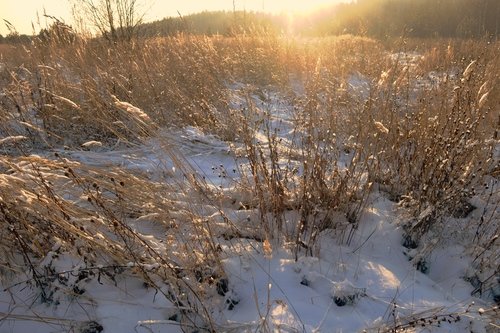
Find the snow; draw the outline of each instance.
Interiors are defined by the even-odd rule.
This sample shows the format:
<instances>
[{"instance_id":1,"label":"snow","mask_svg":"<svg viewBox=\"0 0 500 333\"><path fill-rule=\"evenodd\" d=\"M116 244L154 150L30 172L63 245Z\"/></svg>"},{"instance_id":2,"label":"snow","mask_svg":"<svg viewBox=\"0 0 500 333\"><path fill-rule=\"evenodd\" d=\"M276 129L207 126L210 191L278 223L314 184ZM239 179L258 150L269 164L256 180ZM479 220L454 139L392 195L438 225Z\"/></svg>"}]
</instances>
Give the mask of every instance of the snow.
<instances>
[{"instance_id":1,"label":"snow","mask_svg":"<svg viewBox=\"0 0 500 333\"><path fill-rule=\"evenodd\" d=\"M222 261L229 283L227 292L213 299L212 315L220 332L375 332L387 330L396 322L409 325L420 318L438 318L432 323L411 332L486 332L487 322L484 318L488 308L486 301L470 295L475 288L464 279L472 261L465 244L437 244L426 260L430 270L425 274L418 270L411 259L420 254L402 246L403 232L400 225L403 214L400 207L375 189L371 194L353 238L349 245L339 241L338 231L324 230L309 255L301 251L297 261L292 246L272 244L272 249L263 249L263 244L252 231L260 215L255 209L237 210L252 201L251 194L236 189L247 161L235 153L238 143L229 144L196 128L188 127L176 130L161 130L157 136L137 146L106 150L96 141L84 143L84 147L101 149L89 151L57 150L60 155L69 160L91 166L104 168L115 166L147 174L153 180L173 182L186 176L186 171L172 157L174 153L190 166L190 171L221 193L234 198L234 204L224 204L225 212L243 232L240 239L218 239L223 255ZM0 332L39 332L70 331L85 333L98 332L182 332L180 324L175 317L178 309L162 292L146 284L132 272L139 267L131 261L118 271L103 266L89 267L81 260L60 252L62 243L56 243L39 265L55 272L61 288L50 291L51 303L42 303L37 289L27 274L22 281L1 281L0 306ZM270 130L280 134L282 150L296 145L292 125L293 111L277 92L268 91ZM129 220L129 226L156 249L166 251L164 226L157 224L159 213L151 213ZM368 84L359 73L349 78L349 89L357 90L360 97L368 95ZM220 211L207 209L206 216L216 226L224 221ZM407 63L417 60L418 54L395 55L400 62ZM143 270L152 271L161 268L159 263L142 264ZM262 128L257 128L260 143L265 143L268 137ZM129 112L143 112L131 105L116 102ZM66 294L63 284L78 287L73 294ZM477 197L474 203L480 211L486 204ZM168 281L156 281L158 286L168 289ZM296 212L288 212L287 219L297 219ZM383 133L387 130L381 122L378 126ZM457 321L453 314L461 314L463 319ZM333 217L346 220L344 215ZM433 210L430 206L423 215ZM259 97L251 95L256 102Z\"/></svg>"},{"instance_id":2,"label":"snow","mask_svg":"<svg viewBox=\"0 0 500 333\"><path fill-rule=\"evenodd\" d=\"M273 249L271 256L265 256L261 243L253 240L242 240L241 244L249 244L236 251L222 241L224 252L229 254L223 261L231 290L219 301L222 307L214 316L226 331L231 328L236 332L269 330L275 332L355 332L370 328L374 330L396 319L417 317L426 311L436 315L452 312L463 312L473 301L482 307L486 306L482 300L469 296L474 288L462 279L470 262L461 244L437 249L429 259L431 267L428 275L419 272L405 254L401 244L402 232L398 224L398 207L379 193L373 193L365 210L359 228L350 246L340 244L332 231L324 231L312 256L301 256L297 262L291 250L286 248ZM0 313L11 316L0 323L0 332L48 332L71 329L82 332L95 332L81 329L81 325L96 322L107 332L181 332L179 323L168 319L175 314L175 307L162 295L125 271L116 275L116 282L104 277L100 283L95 280L77 282L87 291L80 297L58 295L58 305L41 305L34 289L22 285L2 291ZM197 170L215 184L222 184L211 166L218 165L225 169L233 168L234 164L221 142L188 128L183 136L178 136L182 148ZM148 142L144 147L118 152L97 153L89 152L66 152L67 155L86 163L105 165L111 163L132 168L142 168L150 172L163 160L169 165L166 157L158 157ZM54 269L64 271L73 266L76 276L83 266L69 258L57 256L61 244L55 244L42 265L56 262ZM471 319L432 328L431 332L454 332L468 330L470 326L479 327L477 316L486 311L482 308L470 313ZM137 230L159 244L163 234L153 223L142 223L155 218L151 215L137 217ZM160 267L157 263L143 265L149 271ZM192 142L198 142L205 147L198 150ZM132 269L136 264L128 263L127 268ZM135 155L135 160L128 160L131 155ZM172 169L172 178L178 173Z\"/></svg>"}]
</instances>

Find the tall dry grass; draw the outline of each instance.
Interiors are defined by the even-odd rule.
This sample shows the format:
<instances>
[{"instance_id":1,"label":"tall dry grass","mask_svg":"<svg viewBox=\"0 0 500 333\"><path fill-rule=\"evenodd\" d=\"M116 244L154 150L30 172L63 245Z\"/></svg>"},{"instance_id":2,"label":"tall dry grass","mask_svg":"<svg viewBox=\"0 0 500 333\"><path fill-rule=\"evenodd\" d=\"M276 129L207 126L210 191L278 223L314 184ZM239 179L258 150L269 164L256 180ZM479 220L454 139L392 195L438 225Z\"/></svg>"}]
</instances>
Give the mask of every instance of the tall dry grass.
<instances>
[{"instance_id":1,"label":"tall dry grass","mask_svg":"<svg viewBox=\"0 0 500 333\"><path fill-rule=\"evenodd\" d=\"M221 260L235 251L241 238L251 238L263 244L268 251L285 245L298 256L317 254L317 241L322 232L333 230L341 242L351 243L370 193L378 188L412 212L405 225L409 241L423 249L431 249L425 235L430 231L446 234L448 216L464 217L468 212L468 202L476 193L489 195L488 207L498 207L498 193L483 186L499 180L498 158L492 153L498 147L498 45L474 41L449 41L445 44L410 40L388 47L373 40L351 36L305 40L258 34L227 38L186 36L147 39L114 45L69 34L55 34L4 54L1 61L0 128L0 199L3 281L25 270L45 301L51 300L55 275L39 265L50 253L67 251L86 260L86 271L99 273L100 269L136 274L163 293L178 309L184 325L216 329L209 309L214 299L229 292ZM243 165L239 182L225 192L199 178L179 151L166 141L161 146L184 177L155 180L144 174L119 168L104 169L88 166L61 155L32 155L55 148L86 149L98 145L103 149L140 143L161 128L183 127L189 124L229 142ZM477 269L492 272L499 255L493 236L498 233L498 214L489 208L477 222L467 226L478 233L474 240ZM147 223L159 225L167 236L163 248L151 243L131 223ZM287 113L291 138L286 141L276 127L279 102ZM250 226L241 223L229 213L238 209L256 214ZM235 92L241 97L239 105L232 100ZM234 245L222 248L223 239ZM410 62L407 55L418 55Z\"/></svg>"}]
</instances>

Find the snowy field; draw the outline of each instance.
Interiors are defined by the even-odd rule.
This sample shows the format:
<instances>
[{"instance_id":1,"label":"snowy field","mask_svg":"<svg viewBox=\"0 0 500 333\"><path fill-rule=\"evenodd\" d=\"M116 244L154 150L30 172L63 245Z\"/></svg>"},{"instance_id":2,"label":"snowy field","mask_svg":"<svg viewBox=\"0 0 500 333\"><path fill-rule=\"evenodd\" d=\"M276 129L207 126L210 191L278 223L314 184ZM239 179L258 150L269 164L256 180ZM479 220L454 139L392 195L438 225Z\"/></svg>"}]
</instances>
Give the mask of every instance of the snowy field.
<instances>
[{"instance_id":1,"label":"snowy field","mask_svg":"<svg viewBox=\"0 0 500 333\"><path fill-rule=\"evenodd\" d=\"M268 240L261 230L262 219L272 218L260 212L252 188L252 168L243 142L228 142L194 127L176 129L159 129L154 136L134 145L117 143L113 148L90 142L81 149L63 148L35 152L38 158L71 165L73 170L86 170L98 180L100 171L135 174L152 186L143 191L159 202L164 194L176 209L166 212L145 209L122 215L124 225L148 246L149 255L119 264L96 258L86 260L55 241L45 258L34 263L34 268L0 280L0 332L74 332L78 333L167 332L437 332L460 332L491 333L500 331L499 300L498 267L478 275L473 268L478 258L472 247L475 231L466 226L488 217L494 217L489 223L498 225L500 185L495 177L485 178L486 188L478 191L469 201L473 209L465 214L445 217L446 229L430 230L425 236L427 248L418 247L405 237L404 226L411 213L378 184L372 184L363 205L359 206L358 220L354 228L344 212L319 212L317 217L331 220L336 227L319 230L312 243L300 242L302 246L285 241L286 237ZM250 107L266 120L260 123L255 115L255 140L267 157L270 145L279 152L287 152L275 163L284 170L296 169L297 178L304 172L301 130L296 124L297 114L285 95L270 89L259 95L243 83L230 86L233 108ZM170 264L180 271L178 275L184 286L192 286L192 275L182 275L182 264L155 262L154 258L180 258L186 251L203 252L204 242L197 250L182 246L180 239L195 241L192 228L182 224L191 217L206 225L224 276L214 274L215 267L199 266L199 280L212 279L210 290L195 290L200 302L195 307L179 300L182 295L172 295L173 283L158 273ZM346 92L364 104L369 95L369 82L360 74L352 74ZM291 207L281 213L282 229L273 233L293 234L300 218L300 211ZM86 191L62 190L57 195L86 209L95 200ZM1 176L13 182L29 173L30 162L13 160ZM348 169L354 157L347 138L338 138L342 154L335 159L340 174ZM96 224L89 224L87 232L98 239L113 238ZM443 75L431 72L428 77L420 78L418 85L438 85ZM58 176L46 175L54 185L69 182L61 172ZM194 183L203 187L210 199L193 194ZM290 85L296 97L305 90L298 81ZM492 247L483 251L498 251L497 235L492 238ZM411 64L419 56L411 54L403 59ZM360 175L360 184L364 186L368 181ZM125 179L121 186L126 189L129 181ZM211 317L209 325L201 319ZM190 191L183 187L186 182L190 184Z\"/></svg>"}]
</instances>

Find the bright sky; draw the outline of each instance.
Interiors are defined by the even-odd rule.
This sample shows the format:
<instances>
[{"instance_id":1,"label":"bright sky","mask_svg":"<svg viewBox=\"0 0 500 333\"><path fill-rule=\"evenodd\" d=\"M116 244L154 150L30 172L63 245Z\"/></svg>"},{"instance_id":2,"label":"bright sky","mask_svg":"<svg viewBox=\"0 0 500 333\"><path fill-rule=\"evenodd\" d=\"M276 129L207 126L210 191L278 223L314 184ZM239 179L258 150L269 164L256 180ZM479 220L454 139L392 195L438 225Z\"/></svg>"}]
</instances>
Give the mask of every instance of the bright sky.
<instances>
[{"instance_id":1,"label":"bright sky","mask_svg":"<svg viewBox=\"0 0 500 333\"><path fill-rule=\"evenodd\" d=\"M7 36L8 32L3 20L7 20L15 26L18 32L28 34L32 34L32 22L38 33L39 27L37 20L37 11L40 15L40 26L45 27L45 18L43 18L43 13L45 8L46 13L61 19L70 24L72 23L71 6L71 0L0 0L0 34ZM233 7L233 0L139 0L142 4L143 11L147 13L146 17L146 21L161 19L168 16L177 16L177 10L183 15L202 11L221 10L232 11ZM306 12L327 5L340 2L348 2L348 0L234 0L237 10L259 11L263 11L275 13L288 12Z\"/></svg>"}]
</instances>

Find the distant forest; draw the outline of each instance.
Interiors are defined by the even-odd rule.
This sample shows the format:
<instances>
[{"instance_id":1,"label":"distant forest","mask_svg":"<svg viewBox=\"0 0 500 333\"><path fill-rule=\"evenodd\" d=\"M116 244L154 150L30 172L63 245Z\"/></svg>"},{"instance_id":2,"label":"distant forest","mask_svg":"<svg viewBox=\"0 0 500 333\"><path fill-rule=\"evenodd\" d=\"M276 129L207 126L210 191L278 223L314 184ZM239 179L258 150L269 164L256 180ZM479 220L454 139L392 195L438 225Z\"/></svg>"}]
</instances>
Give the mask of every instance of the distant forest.
<instances>
[{"instance_id":1,"label":"distant forest","mask_svg":"<svg viewBox=\"0 0 500 333\"><path fill-rule=\"evenodd\" d=\"M172 17L139 25L138 34L146 37L175 35L180 33L202 35L218 35L229 36L245 32L249 33L258 32L284 34L288 33L303 36L324 36L346 34L359 35L383 39L404 35L409 37L480 38L498 38L500 31L500 0L358 0L351 3L337 4L307 16L296 15L293 19L285 13L278 15L242 11L230 12L225 11L205 12L184 16ZM5 37L0 35L0 42L30 42L30 37L25 35L11 34ZM39 35L47 34L46 30L42 29Z\"/></svg>"},{"instance_id":2,"label":"distant forest","mask_svg":"<svg viewBox=\"0 0 500 333\"><path fill-rule=\"evenodd\" d=\"M469 38L498 37L500 30L500 0L359 0L353 3L339 4L322 10L307 17L295 17L292 23L286 14L274 15L251 12L204 12L183 17L168 18L158 21L142 25L141 30L147 36L162 36L180 33L229 35L243 31L254 30L283 33L291 32L305 36L319 36L345 34L362 35L379 38L384 38L398 36L405 34L410 37L452 37Z\"/></svg>"}]
</instances>

